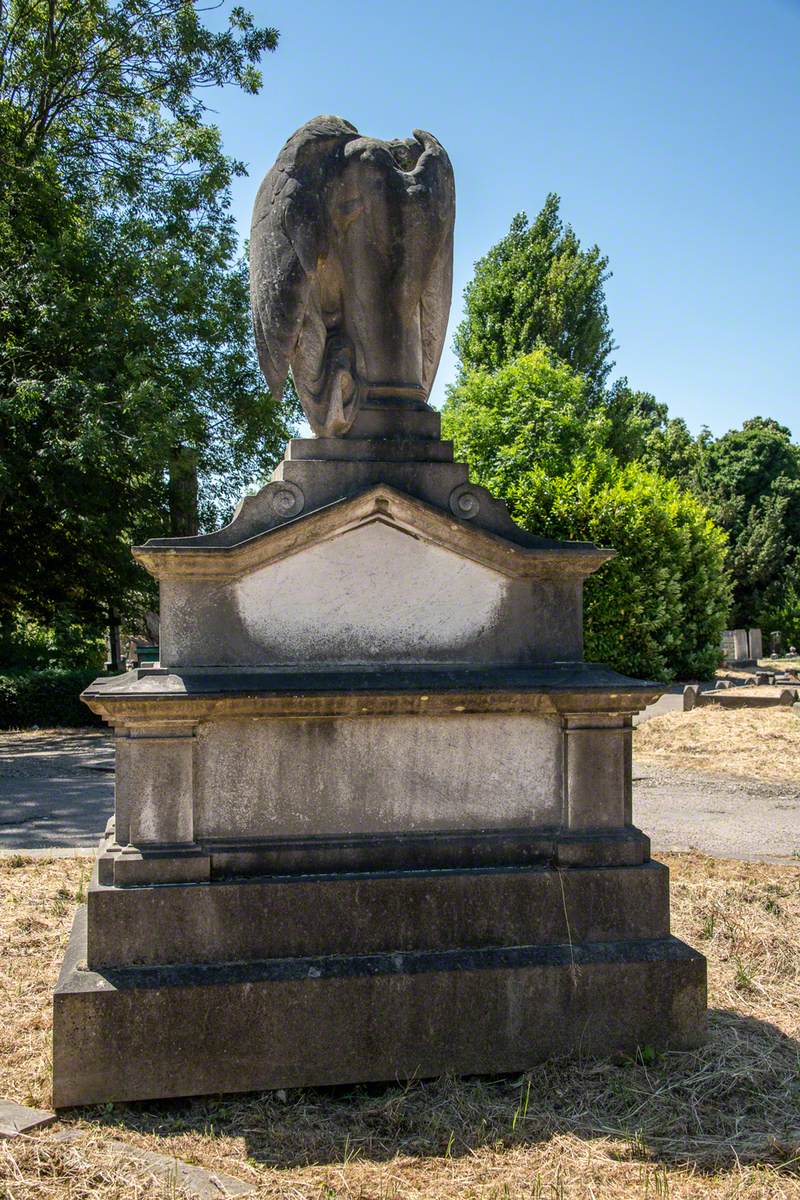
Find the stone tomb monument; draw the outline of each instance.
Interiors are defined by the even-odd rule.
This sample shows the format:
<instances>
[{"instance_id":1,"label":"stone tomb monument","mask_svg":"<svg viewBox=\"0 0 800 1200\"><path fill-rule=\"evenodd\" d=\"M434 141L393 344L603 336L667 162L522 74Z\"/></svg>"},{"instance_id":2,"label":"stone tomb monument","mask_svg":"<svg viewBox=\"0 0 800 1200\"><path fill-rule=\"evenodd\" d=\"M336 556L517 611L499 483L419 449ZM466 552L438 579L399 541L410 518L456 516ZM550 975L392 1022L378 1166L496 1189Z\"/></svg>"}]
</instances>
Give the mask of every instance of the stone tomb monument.
<instances>
[{"instance_id":1,"label":"stone tomb monument","mask_svg":"<svg viewBox=\"0 0 800 1200\"><path fill-rule=\"evenodd\" d=\"M631 823L631 719L660 689L582 660L582 583L612 552L530 536L453 458L427 397L442 347L450 298L454 193L449 158L433 136L386 143L362 137L348 123L327 116L308 123L289 140L258 193L251 244L254 320L262 367L277 391L290 367L316 438L292 440L270 483L241 503L230 525L207 536L151 540L134 555L160 581L161 665L94 682L83 699L114 728L117 750L115 815L102 841L86 907L77 916L54 1000L54 1103L58 1105L464 1073L516 1072L551 1054L632 1051L639 1045L687 1047L702 1039L706 1004L705 959L669 934L668 870L650 860L648 838Z\"/></svg>"}]
</instances>

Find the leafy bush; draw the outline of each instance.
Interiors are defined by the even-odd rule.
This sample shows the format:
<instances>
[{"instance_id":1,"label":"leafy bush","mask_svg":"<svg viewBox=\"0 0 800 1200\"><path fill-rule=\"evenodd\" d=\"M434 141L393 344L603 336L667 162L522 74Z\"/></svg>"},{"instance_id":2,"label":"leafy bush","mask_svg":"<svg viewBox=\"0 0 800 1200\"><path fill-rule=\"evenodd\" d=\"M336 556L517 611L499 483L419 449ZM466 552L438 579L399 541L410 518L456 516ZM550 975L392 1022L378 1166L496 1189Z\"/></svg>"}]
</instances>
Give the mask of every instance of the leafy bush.
<instances>
[{"instance_id":1,"label":"leafy bush","mask_svg":"<svg viewBox=\"0 0 800 1200\"><path fill-rule=\"evenodd\" d=\"M618 550L618 557L585 583L585 640L587 657L602 661L624 672L665 681L675 677L708 677L719 663L720 637L730 602L730 586L726 569L726 536L712 522L702 504L677 484L637 463L622 465L609 448L610 422L592 403L586 382L542 347L493 373L473 371L450 392L443 416L444 434L454 440L457 457L468 462L473 478L507 501L513 517L531 532L550 537L589 541Z\"/></svg>"},{"instance_id":2,"label":"leafy bush","mask_svg":"<svg viewBox=\"0 0 800 1200\"><path fill-rule=\"evenodd\" d=\"M18 609L4 615L0 623L0 670L39 670L51 667L70 669L94 669L96 674L102 669L106 653L103 631L92 625L87 625L66 609L60 609L51 625L43 625Z\"/></svg>"},{"instance_id":3,"label":"leafy bush","mask_svg":"<svg viewBox=\"0 0 800 1200\"><path fill-rule=\"evenodd\" d=\"M585 379L543 347L496 371L470 371L460 384L450 389L443 415L443 436L453 439L457 458L468 463L472 477L498 495L506 496L524 472L539 467L552 476L567 472L578 455L604 446L610 427L607 418L592 407Z\"/></svg>"},{"instance_id":4,"label":"leafy bush","mask_svg":"<svg viewBox=\"0 0 800 1200\"><path fill-rule=\"evenodd\" d=\"M39 671L17 671L0 674L0 728L14 728L101 725L101 720L79 698L80 694L99 673L93 669L76 669L68 670L52 668Z\"/></svg>"},{"instance_id":5,"label":"leafy bush","mask_svg":"<svg viewBox=\"0 0 800 1200\"><path fill-rule=\"evenodd\" d=\"M525 528L545 536L591 541L617 550L618 556L585 582L584 595L586 657L605 662L623 672L665 681L675 678L708 678L719 663L720 638L730 600L730 586L725 569L726 537L711 521L700 503L676 484L634 463L624 467L605 463L580 463L567 475L551 479L540 471L527 474L511 497L513 514Z\"/></svg>"}]
</instances>

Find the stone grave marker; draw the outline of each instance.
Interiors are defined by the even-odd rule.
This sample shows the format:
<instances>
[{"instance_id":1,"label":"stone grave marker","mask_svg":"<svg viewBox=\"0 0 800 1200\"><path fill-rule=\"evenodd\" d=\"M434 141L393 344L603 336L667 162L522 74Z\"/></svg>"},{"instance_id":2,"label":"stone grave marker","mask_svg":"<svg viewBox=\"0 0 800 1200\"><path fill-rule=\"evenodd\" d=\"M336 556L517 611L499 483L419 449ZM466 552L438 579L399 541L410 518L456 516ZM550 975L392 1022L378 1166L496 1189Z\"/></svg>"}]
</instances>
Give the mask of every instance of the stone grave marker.
<instances>
[{"instance_id":1,"label":"stone grave marker","mask_svg":"<svg viewBox=\"0 0 800 1200\"><path fill-rule=\"evenodd\" d=\"M54 1000L54 1104L58 1105L523 1069L554 1054L634 1053L639 1046L690 1048L703 1038L706 1004L705 958L669 933L669 880L631 814L631 719L663 690L583 659L581 586L613 553L588 543L560 542L528 534L457 462L427 399L445 336L451 286L454 195L451 162L428 133L388 144L364 137L338 117L313 120L290 138L258 193L251 243L254 321L261 363L272 387L280 387L290 366L315 437L294 439L267 486L241 503L229 525L209 535L153 539L133 553L160 585L160 664L91 684L83 698L116 731L116 814L102 840L86 906L78 912Z\"/></svg>"},{"instance_id":2,"label":"stone grave marker","mask_svg":"<svg viewBox=\"0 0 800 1200\"><path fill-rule=\"evenodd\" d=\"M736 642L733 630L727 630L722 632L721 641L721 647L724 663L729 664L736 661Z\"/></svg>"}]
</instances>

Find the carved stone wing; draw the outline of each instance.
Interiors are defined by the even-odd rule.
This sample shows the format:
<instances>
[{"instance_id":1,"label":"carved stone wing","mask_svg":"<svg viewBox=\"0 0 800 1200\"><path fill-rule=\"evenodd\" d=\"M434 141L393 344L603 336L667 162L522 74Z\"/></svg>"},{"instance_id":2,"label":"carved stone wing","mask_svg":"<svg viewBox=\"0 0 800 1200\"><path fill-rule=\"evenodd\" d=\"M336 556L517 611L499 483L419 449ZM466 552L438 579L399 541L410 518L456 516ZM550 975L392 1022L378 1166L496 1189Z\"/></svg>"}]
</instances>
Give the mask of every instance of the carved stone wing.
<instances>
[{"instance_id":1,"label":"carved stone wing","mask_svg":"<svg viewBox=\"0 0 800 1200\"><path fill-rule=\"evenodd\" d=\"M305 323L307 329L315 324L314 315L307 312L318 261L325 252L326 220L321 201L326 177L339 156L335 152L358 134L352 125L338 117L320 116L305 124L290 137L259 188L254 208L250 240L251 303L258 360L274 395L280 396Z\"/></svg>"},{"instance_id":2,"label":"carved stone wing","mask_svg":"<svg viewBox=\"0 0 800 1200\"><path fill-rule=\"evenodd\" d=\"M437 139L426 131L414 130L414 136L425 147L412 175L428 188L431 199L438 211L432 215L441 230L446 231L439 248L431 263L420 301L420 321L423 356L423 386L429 392L437 371L443 349L451 303L453 270L453 229L455 213L455 186L452 166L448 155Z\"/></svg>"}]
</instances>

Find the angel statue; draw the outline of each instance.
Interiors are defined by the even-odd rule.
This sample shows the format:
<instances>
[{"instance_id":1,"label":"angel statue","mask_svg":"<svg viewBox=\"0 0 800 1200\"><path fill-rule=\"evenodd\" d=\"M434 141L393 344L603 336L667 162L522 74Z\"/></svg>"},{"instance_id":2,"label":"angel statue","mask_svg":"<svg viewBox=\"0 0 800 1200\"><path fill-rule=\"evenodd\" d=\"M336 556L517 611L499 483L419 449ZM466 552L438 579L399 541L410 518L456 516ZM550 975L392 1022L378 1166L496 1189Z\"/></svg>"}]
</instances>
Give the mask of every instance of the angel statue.
<instances>
[{"instance_id":1,"label":"angel statue","mask_svg":"<svg viewBox=\"0 0 800 1200\"><path fill-rule=\"evenodd\" d=\"M255 200L250 245L252 311L259 360L272 392L280 395L290 368L306 417L317 436L343 436L350 429L361 405L401 404L414 409L425 405L440 360L451 299L455 196L452 166L443 146L429 133L416 129L412 138L388 142L361 136L351 123L334 116L318 116L291 135L261 185Z\"/></svg>"}]
</instances>

